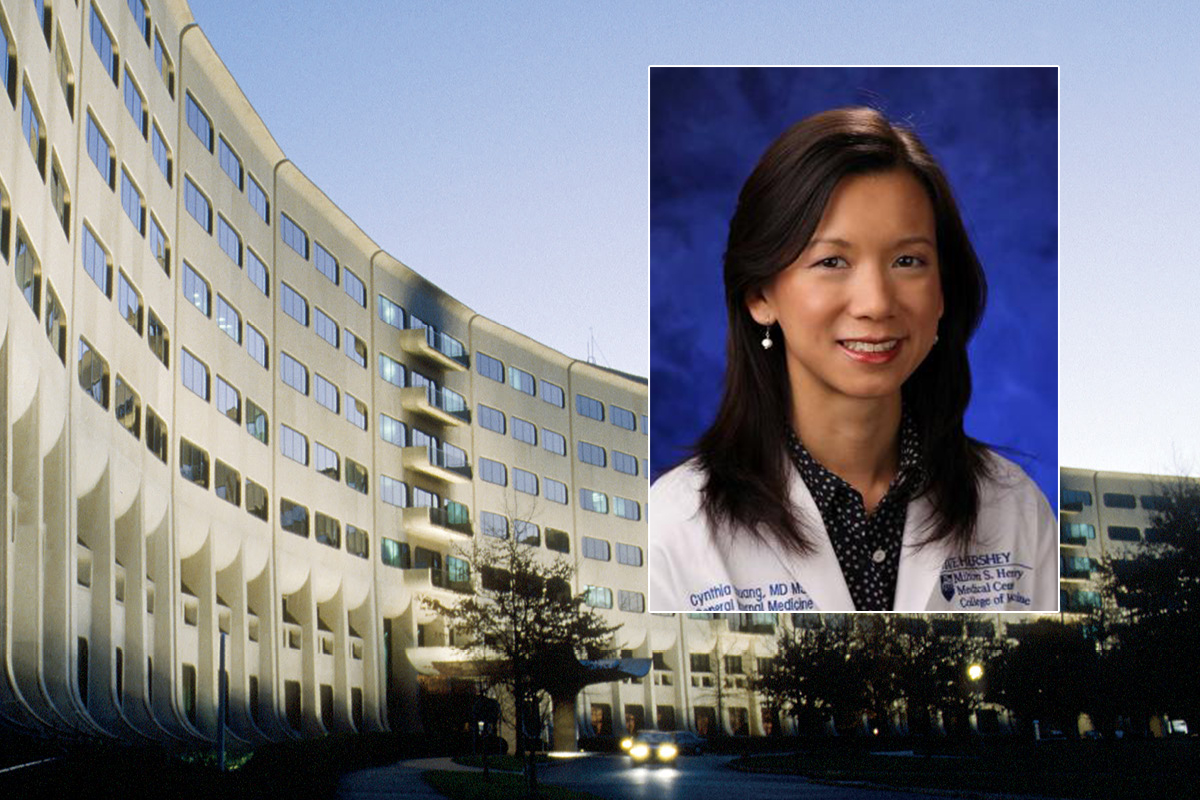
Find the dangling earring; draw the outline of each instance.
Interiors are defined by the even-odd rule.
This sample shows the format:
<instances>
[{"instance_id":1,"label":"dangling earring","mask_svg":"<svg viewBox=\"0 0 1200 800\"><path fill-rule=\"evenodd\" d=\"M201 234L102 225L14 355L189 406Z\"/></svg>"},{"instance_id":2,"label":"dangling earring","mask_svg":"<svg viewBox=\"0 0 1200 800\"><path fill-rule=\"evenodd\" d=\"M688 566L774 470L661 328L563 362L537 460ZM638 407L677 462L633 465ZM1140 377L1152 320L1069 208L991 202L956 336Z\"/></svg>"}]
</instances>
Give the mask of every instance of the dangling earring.
<instances>
[{"instance_id":1,"label":"dangling earring","mask_svg":"<svg viewBox=\"0 0 1200 800\"><path fill-rule=\"evenodd\" d=\"M937 344L939 340L939 336L935 333L935 336L933 342L933 346Z\"/></svg>"},{"instance_id":2,"label":"dangling earring","mask_svg":"<svg viewBox=\"0 0 1200 800\"><path fill-rule=\"evenodd\" d=\"M761 342L761 345L764 350L769 350L773 345L770 335L771 330L770 326L764 326L764 337Z\"/></svg>"}]
</instances>

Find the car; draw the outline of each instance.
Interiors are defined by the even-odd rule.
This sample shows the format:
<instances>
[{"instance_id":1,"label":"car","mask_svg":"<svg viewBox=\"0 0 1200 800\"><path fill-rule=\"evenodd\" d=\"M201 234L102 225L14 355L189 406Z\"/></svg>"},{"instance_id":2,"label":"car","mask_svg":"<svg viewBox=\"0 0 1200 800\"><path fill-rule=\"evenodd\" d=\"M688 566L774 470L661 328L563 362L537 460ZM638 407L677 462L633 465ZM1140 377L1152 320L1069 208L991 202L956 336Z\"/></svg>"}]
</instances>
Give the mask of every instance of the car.
<instances>
[{"instance_id":1,"label":"car","mask_svg":"<svg viewBox=\"0 0 1200 800\"><path fill-rule=\"evenodd\" d=\"M666 732L672 739L680 753L689 753L693 755L701 755L707 746L707 739L689 731L670 731Z\"/></svg>"},{"instance_id":2,"label":"car","mask_svg":"<svg viewBox=\"0 0 1200 800\"><path fill-rule=\"evenodd\" d=\"M650 763L670 764L674 762L679 751L670 734L657 732L642 732L632 737L628 750L631 766L639 766Z\"/></svg>"}]
</instances>

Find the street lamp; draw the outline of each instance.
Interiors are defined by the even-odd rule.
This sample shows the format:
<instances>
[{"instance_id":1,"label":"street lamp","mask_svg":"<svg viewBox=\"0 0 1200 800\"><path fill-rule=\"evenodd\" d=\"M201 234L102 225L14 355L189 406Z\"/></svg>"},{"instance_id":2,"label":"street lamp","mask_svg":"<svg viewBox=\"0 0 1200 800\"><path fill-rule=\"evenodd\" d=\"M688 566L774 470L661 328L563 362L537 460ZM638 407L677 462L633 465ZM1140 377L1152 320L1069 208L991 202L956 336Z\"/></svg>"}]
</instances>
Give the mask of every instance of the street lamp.
<instances>
[{"instance_id":1,"label":"street lamp","mask_svg":"<svg viewBox=\"0 0 1200 800\"><path fill-rule=\"evenodd\" d=\"M967 669L967 675L970 680L974 682L978 682L982 678L984 671L982 666L977 663L971 663Z\"/></svg>"}]
</instances>

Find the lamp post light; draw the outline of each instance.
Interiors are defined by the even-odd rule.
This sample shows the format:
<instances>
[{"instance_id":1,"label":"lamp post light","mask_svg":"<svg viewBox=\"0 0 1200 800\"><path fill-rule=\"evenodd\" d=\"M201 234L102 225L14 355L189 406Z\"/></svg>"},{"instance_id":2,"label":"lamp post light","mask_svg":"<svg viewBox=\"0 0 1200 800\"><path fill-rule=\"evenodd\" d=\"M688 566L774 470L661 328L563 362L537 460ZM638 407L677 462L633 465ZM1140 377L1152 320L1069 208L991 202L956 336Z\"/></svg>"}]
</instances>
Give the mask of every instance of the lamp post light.
<instances>
[{"instance_id":1,"label":"lamp post light","mask_svg":"<svg viewBox=\"0 0 1200 800\"><path fill-rule=\"evenodd\" d=\"M984 671L982 666L977 663L971 663L967 669L967 677L973 682L978 682L983 677Z\"/></svg>"}]
</instances>

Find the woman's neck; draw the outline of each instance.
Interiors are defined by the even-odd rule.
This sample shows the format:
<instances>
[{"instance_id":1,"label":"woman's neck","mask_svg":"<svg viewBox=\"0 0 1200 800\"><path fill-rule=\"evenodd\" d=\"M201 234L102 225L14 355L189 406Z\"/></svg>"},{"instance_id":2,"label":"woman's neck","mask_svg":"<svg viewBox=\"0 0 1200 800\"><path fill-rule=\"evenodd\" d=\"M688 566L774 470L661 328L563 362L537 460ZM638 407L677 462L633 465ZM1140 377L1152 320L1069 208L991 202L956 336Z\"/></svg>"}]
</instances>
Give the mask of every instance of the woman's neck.
<instances>
[{"instance_id":1,"label":"woman's neck","mask_svg":"<svg viewBox=\"0 0 1200 800\"><path fill-rule=\"evenodd\" d=\"M825 397L819 402L796 402L792 411L792 422L794 429L808 451L816 461L848 483L862 495L866 509L869 513L882 499L898 469L898 441L901 418L901 396L897 395L880 398Z\"/></svg>"}]
</instances>

